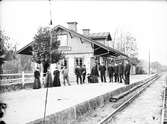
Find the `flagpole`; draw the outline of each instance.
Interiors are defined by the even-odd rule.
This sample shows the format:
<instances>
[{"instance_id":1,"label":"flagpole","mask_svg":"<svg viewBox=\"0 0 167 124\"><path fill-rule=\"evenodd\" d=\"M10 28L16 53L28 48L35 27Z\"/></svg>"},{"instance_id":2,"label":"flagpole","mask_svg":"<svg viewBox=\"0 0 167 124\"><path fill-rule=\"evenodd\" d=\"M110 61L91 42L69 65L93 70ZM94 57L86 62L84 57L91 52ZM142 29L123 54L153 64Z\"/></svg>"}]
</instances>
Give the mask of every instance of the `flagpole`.
<instances>
[{"instance_id":1,"label":"flagpole","mask_svg":"<svg viewBox=\"0 0 167 124\"><path fill-rule=\"evenodd\" d=\"M52 16L51 5L51 3L52 5L51 0L49 0L50 14L50 24L49 22L50 28L50 33L49 31L50 35L50 43L49 47L50 45L49 52L50 50L49 54L50 52L49 59L49 63L50 61L49 68L51 67L52 60L52 56L51 52L52 48ZM45 124L46 112L47 106L48 92L48 86L46 90L45 102L44 115L44 117L43 124Z\"/></svg>"}]
</instances>

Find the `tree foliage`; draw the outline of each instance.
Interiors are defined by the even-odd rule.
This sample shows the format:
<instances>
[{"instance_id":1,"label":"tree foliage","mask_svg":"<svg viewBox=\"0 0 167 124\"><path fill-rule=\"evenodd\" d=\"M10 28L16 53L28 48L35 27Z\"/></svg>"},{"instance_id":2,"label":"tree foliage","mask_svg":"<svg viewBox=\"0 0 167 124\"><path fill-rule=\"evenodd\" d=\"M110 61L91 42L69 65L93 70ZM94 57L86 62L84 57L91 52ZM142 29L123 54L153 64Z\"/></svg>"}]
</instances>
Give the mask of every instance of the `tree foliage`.
<instances>
[{"instance_id":1,"label":"tree foliage","mask_svg":"<svg viewBox=\"0 0 167 124\"><path fill-rule=\"evenodd\" d=\"M10 60L15 59L16 53L16 49L14 46L13 48L9 41L10 38L8 36L4 35L4 34L0 29L0 74L3 73L2 66L3 63L4 65L4 62Z\"/></svg>"},{"instance_id":2,"label":"tree foliage","mask_svg":"<svg viewBox=\"0 0 167 124\"><path fill-rule=\"evenodd\" d=\"M118 50L126 54L130 57L134 58L137 57L138 53L137 43L136 42L136 38L130 33L129 32L125 33L121 32L123 31L119 32L118 31L116 32L115 33L113 44L113 47Z\"/></svg>"},{"instance_id":3,"label":"tree foliage","mask_svg":"<svg viewBox=\"0 0 167 124\"><path fill-rule=\"evenodd\" d=\"M60 43L57 39L57 37L49 27L44 27L46 28L40 28L37 33L34 37L33 52L33 60L38 63L57 63L59 60L63 58L63 56L64 56L62 52L58 50ZM52 37L52 43L50 46L50 41ZM51 49L50 47L51 45ZM51 60L50 58L51 56Z\"/></svg>"},{"instance_id":4,"label":"tree foliage","mask_svg":"<svg viewBox=\"0 0 167 124\"><path fill-rule=\"evenodd\" d=\"M136 66L137 65L141 62L140 61L137 57L132 57L131 59L130 57L131 64Z\"/></svg>"},{"instance_id":5,"label":"tree foliage","mask_svg":"<svg viewBox=\"0 0 167 124\"><path fill-rule=\"evenodd\" d=\"M26 55L16 55L16 57L15 55L16 59L14 59L7 61L3 64L3 73L8 73L6 74L14 73L18 73L23 71L26 72L32 72L33 70L32 56Z\"/></svg>"},{"instance_id":6,"label":"tree foliage","mask_svg":"<svg viewBox=\"0 0 167 124\"><path fill-rule=\"evenodd\" d=\"M32 70L32 56L24 55L19 55L18 57L20 62L19 61L20 64L20 68L19 66L20 71L31 72Z\"/></svg>"},{"instance_id":7,"label":"tree foliage","mask_svg":"<svg viewBox=\"0 0 167 124\"><path fill-rule=\"evenodd\" d=\"M7 50L7 48L5 46L5 42L8 38L8 37L4 35L2 31L0 29L0 57L3 58L4 58L5 54ZM1 58L0 63L4 63L3 62Z\"/></svg>"},{"instance_id":8,"label":"tree foliage","mask_svg":"<svg viewBox=\"0 0 167 124\"><path fill-rule=\"evenodd\" d=\"M163 65L158 61L153 61L154 62L151 62L150 66L151 68L151 72L154 73L158 73L167 71L167 65Z\"/></svg>"}]
</instances>

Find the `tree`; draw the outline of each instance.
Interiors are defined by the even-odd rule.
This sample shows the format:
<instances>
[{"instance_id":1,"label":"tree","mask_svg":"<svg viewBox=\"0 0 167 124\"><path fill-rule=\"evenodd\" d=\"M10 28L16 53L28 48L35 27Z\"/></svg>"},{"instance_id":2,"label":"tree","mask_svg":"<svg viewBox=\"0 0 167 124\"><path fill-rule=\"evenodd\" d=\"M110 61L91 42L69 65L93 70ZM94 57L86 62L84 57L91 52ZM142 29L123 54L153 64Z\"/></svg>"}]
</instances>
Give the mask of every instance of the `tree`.
<instances>
[{"instance_id":1,"label":"tree","mask_svg":"<svg viewBox=\"0 0 167 124\"><path fill-rule=\"evenodd\" d=\"M19 57L18 55L20 65L19 69L20 71L31 72L32 70L32 56L26 55L20 55Z\"/></svg>"},{"instance_id":2,"label":"tree","mask_svg":"<svg viewBox=\"0 0 167 124\"><path fill-rule=\"evenodd\" d=\"M3 72L6 73L18 73L23 71L26 72L30 72L34 71L32 69L32 56L26 55L16 55L16 57L15 55L16 59L14 59L7 61L3 64Z\"/></svg>"},{"instance_id":3,"label":"tree","mask_svg":"<svg viewBox=\"0 0 167 124\"><path fill-rule=\"evenodd\" d=\"M2 64L4 63L4 59L5 57L4 58L5 54L5 50L4 43L5 39L3 33L2 35L2 31L0 31L0 74L3 73L2 68Z\"/></svg>"},{"instance_id":4,"label":"tree","mask_svg":"<svg viewBox=\"0 0 167 124\"><path fill-rule=\"evenodd\" d=\"M140 60L136 57L132 57L131 59L130 57L131 64L137 66L140 62Z\"/></svg>"},{"instance_id":5,"label":"tree","mask_svg":"<svg viewBox=\"0 0 167 124\"><path fill-rule=\"evenodd\" d=\"M166 65L162 65L161 68L161 72L167 72L167 66Z\"/></svg>"},{"instance_id":6,"label":"tree","mask_svg":"<svg viewBox=\"0 0 167 124\"><path fill-rule=\"evenodd\" d=\"M112 46L116 49L126 54L130 57L133 58L137 57L138 53L138 50L137 46L136 39L132 34L128 32L126 33L122 33L122 31L120 32L117 30L114 34L114 40Z\"/></svg>"},{"instance_id":7,"label":"tree","mask_svg":"<svg viewBox=\"0 0 167 124\"><path fill-rule=\"evenodd\" d=\"M157 61L153 62L151 62L151 71L155 73L156 71L157 73L161 71L162 65Z\"/></svg>"},{"instance_id":8,"label":"tree","mask_svg":"<svg viewBox=\"0 0 167 124\"><path fill-rule=\"evenodd\" d=\"M53 31L48 27L44 27L44 28L41 27L38 31L36 35L34 36L33 53L33 60L38 63L44 63L42 64L49 63L56 63L65 56L63 54L62 52L58 50L60 43L57 39L57 35L53 35ZM50 47L50 41L52 37L52 43ZM50 58L51 56L51 60Z\"/></svg>"},{"instance_id":9,"label":"tree","mask_svg":"<svg viewBox=\"0 0 167 124\"><path fill-rule=\"evenodd\" d=\"M147 63L143 60L141 60L137 59L136 70L136 74L146 74L146 65Z\"/></svg>"},{"instance_id":10,"label":"tree","mask_svg":"<svg viewBox=\"0 0 167 124\"><path fill-rule=\"evenodd\" d=\"M15 54L16 56L15 52L16 54L16 49L13 47L12 46L9 42L9 38L10 39L8 36L4 35L4 34L0 29L0 74L4 73L3 72L2 65L4 64L5 60L7 61L8 60L15 59Z\"/></svg>"}]
</instances>

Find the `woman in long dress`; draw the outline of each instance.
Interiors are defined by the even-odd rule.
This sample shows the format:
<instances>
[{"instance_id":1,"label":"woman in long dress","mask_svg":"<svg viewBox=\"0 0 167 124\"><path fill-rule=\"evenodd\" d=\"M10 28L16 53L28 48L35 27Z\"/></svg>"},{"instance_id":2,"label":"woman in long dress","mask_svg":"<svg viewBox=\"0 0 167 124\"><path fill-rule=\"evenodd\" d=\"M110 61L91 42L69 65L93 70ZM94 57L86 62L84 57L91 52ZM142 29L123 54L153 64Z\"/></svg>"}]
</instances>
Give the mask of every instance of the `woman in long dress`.
<instances>
[{"instance_id":1,"label":"woman in long dress","mask_svg":"<svg viewBox=\"0 0 167 124\"><path fill-rule=\"evenodd\" d=\"M39 68L37 68L34 73L34 82L33 89L37 89L41 88L40 77L40 75Z\"/></svg>"},{"instance_id":2,"label":"woman in long dress","mask_svg":"<svg viewBox=\"0 0 167 124\"><path fill-rule=\"evenodd\" d=\"M89 82L92 83L98 83L98 79L99 75L97 64L96 64L92 67L90 76L88 78Z\"/></svg>"},{"instance_id":3,"label":"woman in long dress","mask_svg":"<svg viewBox=\"0 0 167 124\"><path fill-rule=\"evenodd\" d=\"M60 81L60 72L56 66L56 68L54 72L53 71L54 78L53 82L53 86L57 87L61 86Z\"/></svg>"},{"instance_id":4,"label":"woman in long dress","mask_svg":"<svg viewBox=\"0 0 167 124\"><path fill-rule=\"evenodd\" d=\"M52 87L53 85L52 79L52 75L50 71L50 67L49 66L46 74L46 80L45 87Z\"/></svg>"}]
</instances>

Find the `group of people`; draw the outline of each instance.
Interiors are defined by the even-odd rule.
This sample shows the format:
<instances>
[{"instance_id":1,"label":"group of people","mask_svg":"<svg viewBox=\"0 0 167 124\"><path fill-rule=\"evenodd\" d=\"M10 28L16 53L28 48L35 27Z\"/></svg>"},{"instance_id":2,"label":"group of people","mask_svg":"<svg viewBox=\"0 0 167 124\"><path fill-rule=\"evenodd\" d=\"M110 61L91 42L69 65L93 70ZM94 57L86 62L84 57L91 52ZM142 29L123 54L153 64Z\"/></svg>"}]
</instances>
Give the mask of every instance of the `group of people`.
<instances>
[{"instance_id":1,"label":"group of people","mask_svg":"<svg viewBox=\"0 0 167 124\"><path fill-rule=\"evenodd\" d=\"M53 82L52 80L52 76L49 66L48 69L45 75L45 80L44 87L57 87L61 86L60 79L60 69L59 71L58 67L56 67L53 73ZM77 65L75 69L76 80L77 84L81 84L85 83L86 73L86 67L85 65L81 66ZM64 65L61 69L62 76L63 80L63 84L64 86L68 85L69 86L71 85L69 79L69 74L68 74L69 72L67 67L65 66ZM39 68L37 68L34 73L34 84L33 88L36 89L37 89L41 88L40 75Z\"/></svg>"},{"instance_id":2,"label":"group of people","mask_svg":"<svg viewBox=\"0 0 167 124\"><path fill-rule=\"evenodd\" d=\"M52 81L52 76L51 71L49 66L47 69L46 75L45 73L44 76L45 80L44 83L44 87L57 87L61 86L60 79L60 71L57 66L53 72L53 79ZM34 83L33 87L34 89L38 89L41 88L40 75L39 69L38 66L34 72ZM65 67L62 67L61 71L63 79L63 83L64 85L68 85L70 86L69 78L68 74L68 70L67 67L63 66Z\"/></svg>"},{"instance_id":3,"label":"group of people","mask_svg":"<svg viewBox=\"0 0 167 124\"><path fill-rule=\"evenodd\" d=\"M125 82L125 84L129 84L130 82L130 70L131 66L129 62L128 61L126 62L121 62L116 64L116 62L114 65L110 64L108 68L109 78L110 82L113 81L123 83L121 82Z\"/></svg>"},{"instance_id":4,"label":"group of people","mask_svg":"<svg viewBox=\"0 0 167 124\"><path fill-rule=\"evenodd\" d=\"M88 82L90 82L94 83L98 82L98 78L100 75L101 82L106 82L106 77L107 73L105 72L108 72L109 82L121 82L119 83L125 82L125 84L129 84L130 80L130 69L131 67L129 62L128 61L126 62L112 63L111 62L107 68L106 67L104 63L100 64L102 65L98 64L95 64L92 69L91 72L90 76L88 78Z\"/></svg>"},{"instance_id":5,"label":"group of people","mask_svg":"<svg viewBox=\"0 0 167 124\"><path fill-rule=\"evenodd\" d=\"M129 84L130 76L130 66L129 62L121 62L119 63L110 63L107 68L104 63L100 64L96 64L92 67L91 72L87 77L88 81L88 83L98 83L99 81L98 79L100 76L101 82L106 82L106 76L108 71L109 82L121 82L119 83L125 82L125 84ZM56 67L53 73L53 79L52 81L52 76L49 66L45 75L45 80L44 87L57 87L61 86L60 79L60 72L61 74L62 72L63 83L64 87L66 85L70 86L71 85L69 79L69 72L67 67L65 66L64 65L61 69L61 71ZM75 69L76 80L77 84L84 84L85 82L86 76L87 74L85 65L81 66L77 65ZM36 89L37 89L41 88L40 75L39 68L37 68L34 73L34 84L33 88Z\"/></svg>"}]
</instances>

